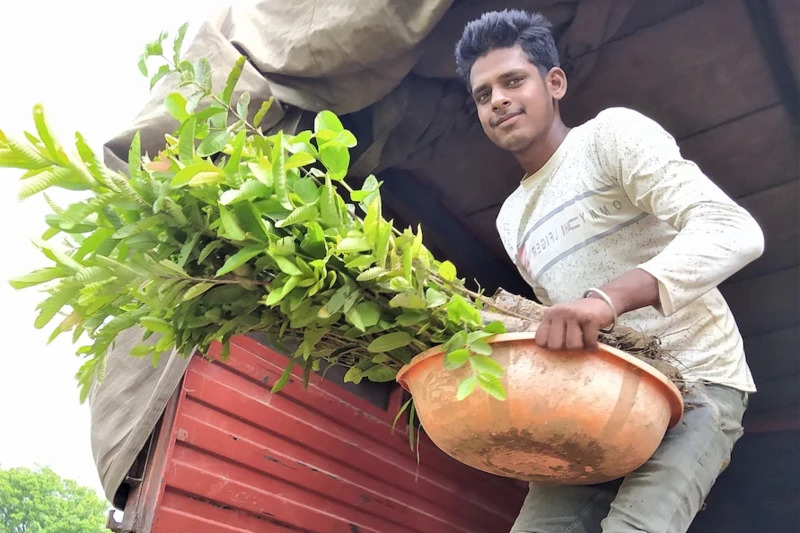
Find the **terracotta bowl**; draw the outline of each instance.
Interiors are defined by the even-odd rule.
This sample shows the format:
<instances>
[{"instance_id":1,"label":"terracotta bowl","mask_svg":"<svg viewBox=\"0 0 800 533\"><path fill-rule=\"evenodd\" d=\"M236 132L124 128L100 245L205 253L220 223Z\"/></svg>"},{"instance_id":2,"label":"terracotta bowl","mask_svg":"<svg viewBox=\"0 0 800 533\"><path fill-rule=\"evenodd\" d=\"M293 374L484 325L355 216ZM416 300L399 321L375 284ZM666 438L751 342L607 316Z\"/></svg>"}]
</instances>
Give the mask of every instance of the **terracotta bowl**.
<instances>
[{"instance_id":1,"label":"terracotta bowl","mask_svg":"<svg viewBox=\"0 0 800 533\"><path fill-rule=\"evenodd\" d=\"M397 381L412 394L419 418L427 434L440 449L461 462L483 471L516 479L564 484L592 484L619 478L638 468L654 453L668 428L678 423L683 411L682 394L662 373L626 353L605 345L592 352L556 352L540 348L534 342L535 333L511 333L496 336L490 341L493 347L492 358L504 367L503 382L509 395L505 401L497 400L478 388L467 398L460 402L455 399L458 383L472 372L467 364L452 372L443 367L444 352L439 346L420 354L398 372Z\"/></svg>"}]
</instances>

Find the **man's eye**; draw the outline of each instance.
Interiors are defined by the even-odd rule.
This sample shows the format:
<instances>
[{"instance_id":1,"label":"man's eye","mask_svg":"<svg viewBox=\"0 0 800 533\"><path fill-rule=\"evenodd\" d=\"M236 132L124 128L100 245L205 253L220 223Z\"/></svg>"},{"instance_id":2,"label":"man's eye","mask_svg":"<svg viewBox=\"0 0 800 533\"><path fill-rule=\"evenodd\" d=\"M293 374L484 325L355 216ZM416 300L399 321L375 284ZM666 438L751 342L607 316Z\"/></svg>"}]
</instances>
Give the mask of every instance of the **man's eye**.
<instances>
[{"instance_id":1,"label":"man's eye","mask_svg":"<svg viewBox=\"0 0 800 533\"><path fill-rule=\"evenodd\" d=\"M523 78L514 78L508 82L508 85L513 87L518 85L522 82Z\"/></svg>"},{"instance_id":2,"label":"man's eye","mask_svg":"<svg viewBox=\"0 0 800 533\"><path fill-rule=\"evenodd\" d=\"M487 93L482 93L477 97L477 101L480 103L483 103L489 100L489 94Z\"/></svg>"}]
</instances>

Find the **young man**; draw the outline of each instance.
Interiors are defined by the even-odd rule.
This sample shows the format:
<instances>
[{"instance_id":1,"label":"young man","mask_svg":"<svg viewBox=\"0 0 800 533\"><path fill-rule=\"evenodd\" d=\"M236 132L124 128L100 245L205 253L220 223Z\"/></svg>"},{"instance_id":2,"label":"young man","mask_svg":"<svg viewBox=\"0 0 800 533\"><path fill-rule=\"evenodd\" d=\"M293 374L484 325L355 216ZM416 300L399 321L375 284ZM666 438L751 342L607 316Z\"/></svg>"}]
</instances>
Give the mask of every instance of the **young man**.
<instances>
[{"instance_id":1,"label":"young man","mask_svg":"<svg viewBox=\"0 0 800 533\"><path fill-rule=\"evenodd\" d=\"M756 222L708 179L695 164L682 158L674 139L656 123L635 111L622 108L608 109L583 125L570 129L561 121L558 104L568 90L548 21L540 15L516 11L491 12L468 24L456 48L457 68L473 96L481 124L490 140L514 155L526 172L519 186L503 204L496 225L508 253L541 302L551 306L536 332L536 342L544 348L578 350L597 346L598 331L622 323L661 338L663 347L675 356L688 383L687 409L681 423L669 430L654 456L641 468L620 480L594 486L559 486L533 483L512 533L686 532L716 479L727 464L734 444L742 434L741 422L749 393L755 390L735 320L716 286L763 253L763 236Z\"/></svg>"}]
</instances>

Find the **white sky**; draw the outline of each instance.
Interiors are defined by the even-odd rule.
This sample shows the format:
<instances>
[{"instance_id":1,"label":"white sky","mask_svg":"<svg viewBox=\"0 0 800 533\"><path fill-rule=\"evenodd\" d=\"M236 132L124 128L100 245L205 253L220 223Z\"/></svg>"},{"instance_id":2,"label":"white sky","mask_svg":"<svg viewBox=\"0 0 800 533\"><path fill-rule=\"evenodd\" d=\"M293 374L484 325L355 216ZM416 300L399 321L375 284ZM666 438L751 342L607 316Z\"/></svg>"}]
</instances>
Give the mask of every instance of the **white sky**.
<instances>
[{"instance_id":1,"label":"white sky","mask_svg":"<svg viewBox=\"0 0 800 533\"><path fill-rule=\"evenodd\" d=\"M30 113L35 102L43 103L51 127L65 146L70 146L75 131L80 131L96 151L112 135L125 128L148 98L148 81L139 73L136 64L145 43L155 38L162 29L173 34L184 21L191 21L190 31L213 11L230 3L223 0L140 0L129 2L93 0L25 0L8 3L0 19L0 130L17 137L24 130L35 131ZM90 450L88 406L79 404L74 374L80 364L67 334L46 347L46 342L53 325L38 331L33 326L40 295L36 288L14 291L5 280L46 265L47 261L32 245L28 239L39 236L45 228L43 218L49 209L38 196L21 202L17 199L19 173L0 168L0 226L4 234L0 264L0 337L3 343L0 358L0 463L3 467L47 465L60 474L102 492Z\"/></svg>"}]
</instances>

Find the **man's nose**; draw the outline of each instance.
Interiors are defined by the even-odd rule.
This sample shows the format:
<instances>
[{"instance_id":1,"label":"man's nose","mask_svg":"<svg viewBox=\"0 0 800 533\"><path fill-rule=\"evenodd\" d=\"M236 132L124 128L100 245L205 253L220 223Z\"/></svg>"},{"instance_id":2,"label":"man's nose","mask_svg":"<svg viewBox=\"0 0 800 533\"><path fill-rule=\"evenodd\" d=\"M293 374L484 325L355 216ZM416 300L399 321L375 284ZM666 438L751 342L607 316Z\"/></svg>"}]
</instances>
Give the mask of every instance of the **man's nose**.
<instances>
[{"instance_id":1,"label":"man's nose","mask_svg":"<svg viewBox=\"0 0 800 533\"><path fill-rule=\"evenodd\" d=\"M511 103L510 99L501 91L494 90L492 94L492 109L495 111L509 107Z\"/></svg>"}]
</instances>

